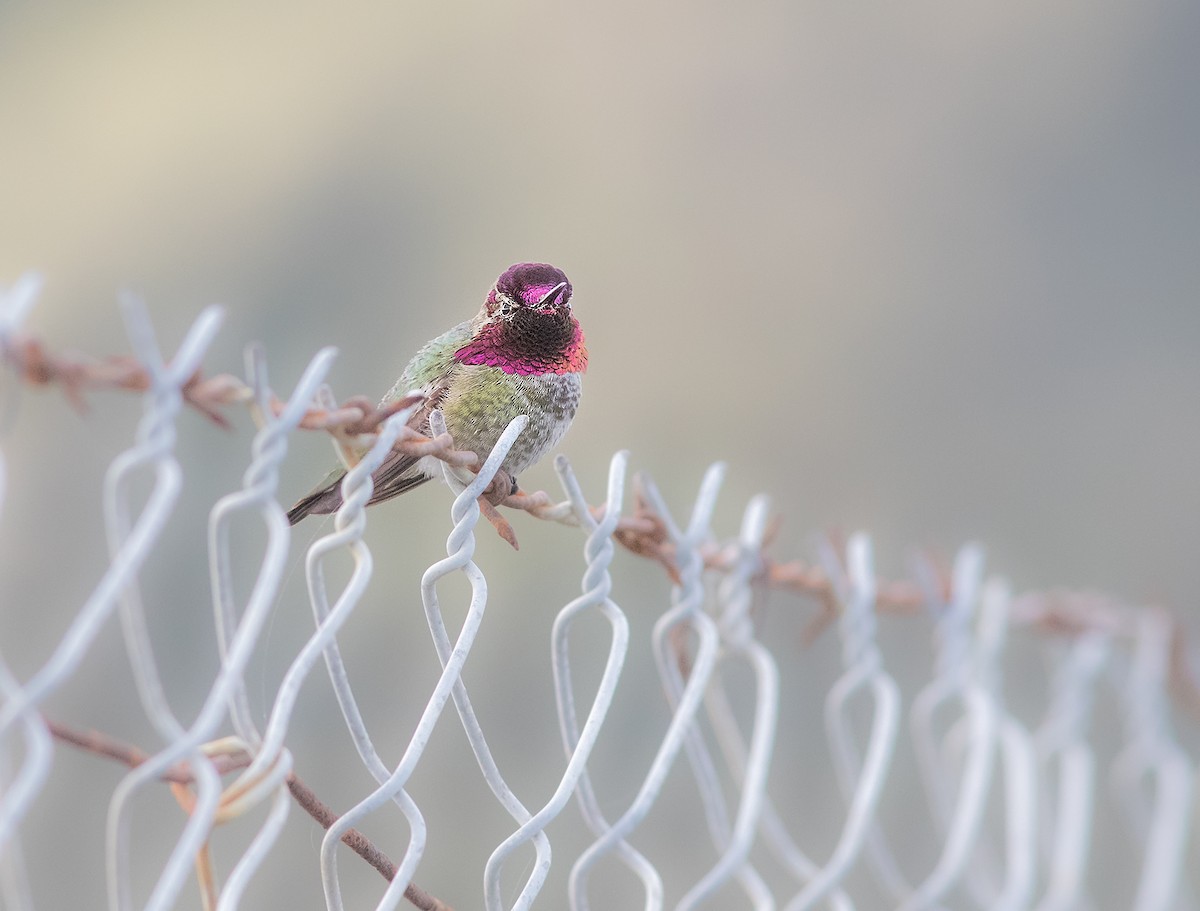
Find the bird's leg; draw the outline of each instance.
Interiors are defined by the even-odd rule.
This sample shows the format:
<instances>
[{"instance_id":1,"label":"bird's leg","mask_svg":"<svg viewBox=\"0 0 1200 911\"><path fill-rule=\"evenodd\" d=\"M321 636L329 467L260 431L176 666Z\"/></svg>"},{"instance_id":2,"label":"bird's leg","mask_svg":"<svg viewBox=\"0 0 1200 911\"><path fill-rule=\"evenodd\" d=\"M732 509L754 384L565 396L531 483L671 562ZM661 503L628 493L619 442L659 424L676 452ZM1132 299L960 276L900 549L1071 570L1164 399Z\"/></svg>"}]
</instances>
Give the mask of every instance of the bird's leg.
<instances>
[{"instance_id":1,"label":"bird's leg","mask_svg":"<svg viewBox=\"0 0 1200 911\"><path fill-rule=\"evenodd\" d=\"M510 523L499 513L497 506L518 489L515 478L500 468L478 499L481 514L495 527L500 536L515 549L519 549L515 533Z\"/></svg>"},{"instance_id":2,"label":"bird's leg","mask_svg":"<svg viewBox=\"0 0 1200 911\"><path fill-rule=\"evenodd\" d=\"M490 504L494 506L498 505L518 489L516 478L500 468L483 492L482 497L487 499Z\"/></svg>"}]
</instances>

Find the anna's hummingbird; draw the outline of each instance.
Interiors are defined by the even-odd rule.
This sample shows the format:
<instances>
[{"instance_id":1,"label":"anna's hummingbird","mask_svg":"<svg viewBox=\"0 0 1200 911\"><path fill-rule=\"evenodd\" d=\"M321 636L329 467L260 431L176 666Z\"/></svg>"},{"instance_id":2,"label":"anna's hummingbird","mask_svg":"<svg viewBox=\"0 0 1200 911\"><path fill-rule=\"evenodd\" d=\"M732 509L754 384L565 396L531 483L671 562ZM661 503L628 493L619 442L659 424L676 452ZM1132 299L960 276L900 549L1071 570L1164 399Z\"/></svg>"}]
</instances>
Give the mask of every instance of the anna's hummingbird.
<instances>
[{"instance_id":1,"label":"anna's hummingbird","mask_svg":"<svg viewBox=\"0 0 1200 911\"><path fill-rule=\"evenodd\" d=\"M430 435L429 416L432 409L441 409L456 448L472 451L484 459L512 418L525 413L530 420L500 466L514 479L559 442L573 419L581 393L581 379L588 362L583 333L570 308L572 287L564 272L546 263L519 263L500 274L478 314L424 345L403 370L401 377L383 399L384 404L417 389L426 399L408 424L423 435ZM393 450L373 476L374 490L368 505L389 499L441 474L440 463L433 456L413 457ZM293 525L309 514L331 514L342 505L340 485L346 469L338 468L287 513Z\"/></svg>"}]
</instances>

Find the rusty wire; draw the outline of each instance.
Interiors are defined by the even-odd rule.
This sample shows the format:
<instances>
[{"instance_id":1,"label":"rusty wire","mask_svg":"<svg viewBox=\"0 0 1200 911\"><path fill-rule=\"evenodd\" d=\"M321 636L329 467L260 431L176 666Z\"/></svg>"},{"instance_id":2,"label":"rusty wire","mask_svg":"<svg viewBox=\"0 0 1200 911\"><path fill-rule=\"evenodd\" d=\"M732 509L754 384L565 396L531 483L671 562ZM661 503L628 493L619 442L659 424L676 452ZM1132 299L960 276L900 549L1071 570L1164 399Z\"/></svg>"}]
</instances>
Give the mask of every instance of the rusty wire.
<instances>
[{"instance_id":1,"label":"rusty wire","mask_svg":"<svg viewBox=\"0 0 1200 911\"><path fill-rule=\"evenodd\" d=\"M77 352L55 352L33 334L18 331L0 336L0 357L18 379L33 387L57 387L76 411L87 412L87 392L106 391L145 392L151 381L145 368L131 355L94 356ZM1092 630L1132 637L1138 611L1100 592L1058 589L1024 593L1014 601L1014 623L1029 625L1050 634L1077 636ZM371 444L382 421L419 400L412 396L377 404L361 394L336 402L324 386L299 423L300 429L330 433L351 463ZM831 580L820 566L797 558L783 561L765 554L755 581L765 587L814 599L819 609L804 636L806 644L818 638L836 618L839 608ZM501 470L480 499L481 511L505 541L518 548L516 532L496 506L527 513L535 518L573 526L579 523L567 501L557 501L544 491L512 491L511 478ZM628 551L658 563L676 585L680 581L674 550L663 520L646 501L640 479L635 478L633 512L620 518L613 538ZM183 401L221 428L230 428L229 409L248 405L252 414L257 412L252 388L240 377L224 373L205 378L199 368L182 387ZM1200 673L1191 666L1189 642L1184 626L1172 612L1171 692L1189 712L1200 718ZM449 433L429 437L405 426L395 444L395 449L416 457L429 455L455 466L477 471L480 461L477 453L456 449ZM879 580L876 610L899 614L916 614L926 600L920 585L909 579ZM707 543L699 548L706 567L724 573L731 569L733 556ZM768 548L779 532L782 517L774 517L763 544ZM275 416L282 414L288 403L272 396L271 408ZM602 517L603 507L592 507L593 516ZM948 585L943 573L940 581L944 591Z\"/></svg>"},{"instance_id":2,"label":"rusty wire","mask_svg":"<svg viewBox=\"0 0 1200 911\"><path fill-rule=\"evenodd\" d=\"M567 500L558 502L545 492L514 491L511 477L495 469L520 428L510 426L504 445L493 451L484 465L477 453L458 449L432 411L433 434L424 435L413 428L423 424L414 414L425 415L419 394L376 406L360 395L338 402L327 387L301 383L290 404L269 393L263 375L250 384L226 374L205 378L199 366L203 352L220 316L206 311L172 364L162 362L144 314L132 322L131 338L142 357L120 356L97 358L76 354L55 354L39 340L14 330L15 321L0 319L0 356L24 384L60 388L73 407L85 409L89 392L107 390L140 392L147 400L146 426L132 452L140 461L126 458L123 471L136 464L158 465L161 477L171 481L168 500L176 493L178 467L173 457L174 417L182 404L193 408L221 427L230 427L229 412L246 405L263 435L271 436L275 424L330 433L347 465L353 466L348 479L364 487L363 496L350 495L335 523L335 535L353 532L352 550L365 567L357 583L352 579L336 610L338 624L326 623L318 610L318 630L293 667L305 661L296 679L301 680L323 649L329 662L337 625L346 617L370 575L370 554L363 539L361 509L370 493L369 474L391 445L410 456L433 456L444 462L446 479L460 493L451 516L457 527L447 543L448 560L429 569L422 594L444 672L421 724L401 764L391 774L381 765L383 781L377 802L374 794L339 819L291 771L291 755L283 744L289 708L299 686L282 687L271 712L282 717L265 739L235 721L238 737L216 737L215 725L205 722L185 738L160 693L148 640L144 644L145 655L130 658L138 674L146 713L158 725L170 746L154 756L99 734L76 731L45 719L38 708L39 700L50 691L50 684L22 687L3 672L0 687L17 692L0 717L9 727L19 722L30 731L23 772L33 770L38 780L8 801L10 829L16 825L49 767L48 760L35 751L35 729L39 726L59 741L130 766L129 778L167 781L199 842L180 841L179 857L194 858L205 906L236 907L242 889L278 831L289 802L285 790L328 831L322 850L322 870L330 908L341 908L334 852L339 841L349 845L391 882L379 907L393 907L401 894L417 907L445 911L446 905L409 882L424 850L413 842L396 865L350 825L358 818L393 799L405 807L403 786L414 769L438 715L451 694L487 784L521 827L506 843L512 847L531 839L538 848L538 860L513 908L527 908L541 888L550 862L544 824L564 807L566 797L583 781L584 810L599 813L583 774L587 749L573 758L575 779L564 776L554 800L532 815L507 787L491 754L460 675L487 601L483 572L472 563L474 521L485 516L505 540L517 547L516 533L501 509L526 512L538 519L591 530L603 523L610 538L628 551L660 565L672 584L671 611L656 625L655 652L673 713L671 728L636 800L614 826L599 816L589 822L599 839L581 856L572 874L572 908L587 909L587 874L594 862L612 850L643 880L648 907L659 908L663 882L654 868L626 840L656 801L663 780L678 753L685 751L700 791L710 834L721 859L684 899L679 907L692 907L733 876L757 908L769 906L769 887L747 859L760 822L770 830L772 812L765 791L771 736L755 734L762 743L752 750L740 745L736 722L722 726L718 710L714 721L735 780L740 774L744 785L737 821L730 819L710 742L692 720L702 698L709 701L721 683L713 674L718 664L718 637L726 650L752 647L755 630L748 611L760 605L763 591L789 592L813 601L818 608L803 638L810 642L835 620L852 645L846 645L851 684L868 669L879 670L880 656L861 661L864 629L874 630L875 612L912 613L931 610L947 653L938 670L953 678L945 692L954 693L967 674L982 674L972 683L982 694L975 698L979 711L967 712L963 718L990 717L992 732L986 739L973 729L975 747L990 758L1007 717L995 691L998 679L986 674L990 662L980 657L988 640L991 654L998 652L1003 636L979 632L999 629L989 616L1059 637L1083 637L1099 634L1114 642L1121 641L1138 657L1134 667L1141 669L1142 686L1129 688L1127 715L1131 729L1128 777L1149 773L1176 798L1158 801L1164 809L1154 811L1162 821L1174 810L1176 829L1161 828L1156 844L1171 847L1146 851L1143 879L1147 889L1165 890L1181 876L1175 852L1186 842L1178 834L1185 792L1192 780L1185 756L1171 738L1162 706L1168 686L1180 705L1200 713L1200 692L1188 662L1189 653L1181 622L1158 609L1133 608L1099 594L1061 591L1031 592L1012 600L1005 590L972 633L963 625L956 638L942 629L948 616L943 609L953 601L973 610L975 595L964 596L960 571L949 572L930 557L922 563L919 581L870 579L869 594L849 599L838 569L847 543L831 535L822 566L795 559L778 559L769 552L780 528L780 517L769 518L765 502L757 507L753 545L720 539L708 524L718 482L707 479L686 532L677 527L649 478L635 477L632 512L608 516L608 510L618 510L611 495L607 507L589 507L579 487L566 484ZM208 839L215 826L269 800L274 800L267 821L220 891L208 855ZM841 853L840 864L826 864L821 881L808 860L798 855L775 819L775 845L801 882L817 882L796 896L792 907L808 907L818 893L834 887L857 855L874 811L869 807ZM978 897L991 894L963 865L977 828L964 823L956 840L958 847L918 891L909 893L905 907L925 907L957 882L965 882ZM467 623L453 649L441 618L432 581L458 569L465 573L473 588ZM136 595L137 568L153 542L153 534L137 545L138 560L129 557L128 579L104 592L106 605L120 588L128 610L139 610ZM723 613L721 624L713 623L707 582L736 583L738 611ZM499 877L508 850L497 849L485 878L485 905L492 911L505 906ZM760 733L774 726L778 707L768 698L775 687L759 685L756 728ZM982 806L991 788L989 773L974 776L970 803L960 795L952 803L960 811ZM175 871L172 879L164 874L149 906L167 908L177 895L183 877ZM605 591L586 581L607 565L610 553L590 552L584 590L592 593L578 604L590 604ZM253 501L271 523L283 523L272 482ZM257 625L249 623L249 605L239 615L231 604L224 621L230 626L247 625L247 648L257 639ZM572 709L560 720L569 756L581 741ZM927 752L936 766L946 747L929 724ZM260 459L276 465L285 451L255 444L256 466ZM593 704L606 706L618 679L614 673L600 688ZM132 907L126 884L109 894L114 907ZM862 777L875 795L885 774L877 763L875 771ZM857 779L857 761L843 748L846 781ZM122 546L131 525L128 517L117 523L114 548ZM243 666L226 654L222 653L224 671L240 678ZM122 884L128 879L122 862L110 867L110 883ZM261 592L259 607L271 603L278 573L272 572L272 583ZM120 809L132 790L119 788L111 806ZM950 776L936 768L930 778L939 788ZM688 644L687 628L694 631L702 646L690 651ZM418 812L412 831L424 840L424 824ZM220 786L219 777L238 772L237 780L229 787ZM217 723L224 717L224 697L215 697ZM262 563L277 570L282 564L282 554ZM339 658L330 665L331 677L337 689ZM54 684L64 681L68 671L55 667ZM248 488L262 472L247 472ZM113 857L124 858L119 838ZM88 626L88 637L98 629L98 620ZM1031 839L1024 838L1025 852L1032 851ZM838 908L842 895L829 893ZM1020 725L1012 721L1013 731L1020 735ZM1146 632L1152 618L1154 637Z\"/></svg>"}]
</instances>

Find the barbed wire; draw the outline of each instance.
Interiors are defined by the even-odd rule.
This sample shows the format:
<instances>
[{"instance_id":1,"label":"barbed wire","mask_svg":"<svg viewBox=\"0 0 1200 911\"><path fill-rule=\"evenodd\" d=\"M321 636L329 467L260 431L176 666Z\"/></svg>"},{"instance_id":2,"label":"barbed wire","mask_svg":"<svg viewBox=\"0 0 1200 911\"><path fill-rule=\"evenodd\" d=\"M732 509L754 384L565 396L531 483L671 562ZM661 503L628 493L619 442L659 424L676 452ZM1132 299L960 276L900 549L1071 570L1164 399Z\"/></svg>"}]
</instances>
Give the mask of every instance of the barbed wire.
<instances>
[{"instance_id":1,"label":"barbed wire","mask_svg":"<svg viewBox=\"0 0 1200 911\"><path fill-rule=\"evenodd\" d=\"M0 296L0 355L21 384L57 387L78 410L99 390L137 392L145 410L132 445L115 459L105 479L104 512L110 563L49 658L23 683L0 661L0 892L13 907L33 906L18 837L23 821L47 782L55 739L128 766L110 801L107 846L108 901L111 909L133 908L130 837L132 801L150 782L167 782L186 817L143 907L169 909L195 867L205 908L236 909L283 828L293 799L325 828L320 863L326 905L342 909L337 846L347 844L388 880L377 907L449 908L411 883L427 847L428 827L407 786L448 703L452 701L486 784L517 826L491 853L482 875L486 911L529 908L543 889L552 863L547 828L575 796L594 839L572 865L567 886L571 909L587 911L593 870L611 855L639 880L647 910L664 905L664 878L633 841L682 753L686 758L716 859L675 905L694 910L735 882L755 909L776 908L771 886L751 852L760 837L795 882L786 909L853 908L845 882L852 868L865 865L903 911L940 908L956 888L989 909L1032 906L1039 863L1050 871L1040 907L1066 907L1081 898L1094 773L1086 726L1099 674L1128 652L1121 678L1126 742L1111 771L1131 824L1145 844L1134 907L1165 908L1186 889L1185 851L1196 790L1194 763L1171 732L1171 702L1194 711L1200 703L1182 624L1162 609L1133 608L1091 593L1037 592L1014 596L996 579L986 579L978 547L962 548L949 574L925 559L913 581L877 579L867 536L825 540L818 565L769 555L780 525L763 496L749 502L739 536L723 541L710 525L725 467L716 464L706 474L686 525L680 526L649 476L628 477L628 453L613 456L604 504L592 507L564 457L554 463L566 498L517 490L499 465L526 423L517 417L488 455L458 450L435 409L428 437L408 426L423 401L417 394L378 407L359 395L338 403L324 380L336 352L319 351L286 399L272 392L261 347L247 349L246 380L226 374L204 378L200 366L223 318L217 307L201 312L172 359L162 357L145 307L134 298L121 301L133 354L108 357L56 353L20 328L40 289L30 276ZM581 594L558 613L550 642L558 723L566 764L550 797L534 812L510 789L492 753L461 674L488 605L486 579L474 559L476 524L483 517L515 548L517 537L502 508L580 529L586 535ZM398 762L381 758L356 701L336 636L366 593L374 562L364 536L373 472L392 450L439 459L454 496L445 558L427 569L421 583L422 603L442 670ZM138 583L183 486L174 426L185 406L228 428L230 408L247 407L258 425L241 489L218 500L209 518L210 583L220 668L193 720L178 717L162 687ZM826 724L834 772L846 803L846 819L828 861L817 864L803 852L769 795L768 782L780 713L779 669L752 616L767 589L812 597L820 608L805 637L809 642L835 621L842 644L842 674L825 697ZM614 699L629 648L629 622L611 596L614 544L660 565L671 584L669 607L653 626L653 654L672 717L635 796L614 823L604 817L587 766ZM280 682L260 731L243 678L285 574L291 531L275 493L289 435L299 429L329 433L348 468L333 528L307 549L305 575L315 626ZM930 613L935 626L935 675L914 700L909 717L920 776L940 842L938 861L915 884L903 873L877 812L899 735L900 694L875 640L877 612ZM142 710L163 745L146 751L45 718L41 706L72 677L113 613L118 615ZM322 659L350 737L376 789L337 816L295 775L288 737L301 686ZM1002 657L1010 624L1071 637L1041 725L1033 734L1003 705ZM607 658L581 723L569 658L572 625L591 612L603 617L611 632ZM208 853L215 828L260 807L266 810L246 850L219 885ZM258 520L267 534L260 554L235 553L259 568L247 599L235 597L230 527L243 516ZM402 856L391 862L357 827L390 803L400 810L410 833ZM457 575L471 588L462 626L453 641L443 618L438 586ZM723 672L739 664L754 682L749 737L741 731ZM500 884L512 857L526 844L537 854L515 899L506 904ZM1006 799L1001 853L984 825L984 808L1002 778ZM325 564L343 553L354 562L350 577L336 594L327 591ZM854 737L849 704L869 698L873 717L864 748ZM1058 805L1038 818L1036 784L1058 775ZM133 498L132 486L149 480L149 494ZM634 491L631 511L621 511L627 485ZM8 475L0 459L0 510Z\"/></svg>"},{"instance_id":2,"label":"barbed wire","mask_svg":"<svg viewBox=\"0 0 1200 911\"><path fill-rule=\"evenodd\" d=\"M151 384L150 371L131 355L100 356L51 352L41 340L18 329L25 314L32 307L42 283L36 275L26 275L9 290L5 322L0 325L0 355L19 380L31 385L59 387L75 408L86 410L85 392L108 390L144 392ZM1098 630L1135 640L1139 609L1128 607L1099 592L1050 590L1021 593L1012 604L1012 623L1072 635ZM380 424L420 400L416 396L375 404L366 396L354 395L338 403L327 386L321 386L294 426L298 429L325 432L335 438L350 464L373 443ZM231 426L226 413L233 406L248 406L260 425L266 414L281 415L288 404L271 393L264 402L255 396L251 383L227 373L205 379L198 367L179 384L181 400L223 428ZM827 568L798 559L782 560L763 554L755 580L775 589L812 597L824 607L807 637L809 642L837 617L837 596ZM674 583L679 581L675 550L661 516L650 506L643 489L644 479L634 478L634 511L619 518L613 537L629 551L662 564ZM480 507L504 538L515 544L515 533L494 506L521 511L543 520L577 527L581 521L569 500L557 501L544 491L497 494L512 489L499 482L489 487ZM877 580L876 611L913 614L925 606L931 581L944 595L950 584L927 562L925 580ZM1171 619L1170 679L1177 696L1200 718L1200 680L1191 665L1191 651L1183 624ZM448 432L428 437L402 426L394 445L397 450L416 457L430 455L454 467L478 469L479 458L475 452L456 449ZM709 540L698 547L705 568L730 572L731 551ZM776 516L764 534L764 548L769 547L781 524ZM589 507L594 516L602 513L602 507ZM500 482L512 480L501 473Z\"/></svg>"}]
</instances>

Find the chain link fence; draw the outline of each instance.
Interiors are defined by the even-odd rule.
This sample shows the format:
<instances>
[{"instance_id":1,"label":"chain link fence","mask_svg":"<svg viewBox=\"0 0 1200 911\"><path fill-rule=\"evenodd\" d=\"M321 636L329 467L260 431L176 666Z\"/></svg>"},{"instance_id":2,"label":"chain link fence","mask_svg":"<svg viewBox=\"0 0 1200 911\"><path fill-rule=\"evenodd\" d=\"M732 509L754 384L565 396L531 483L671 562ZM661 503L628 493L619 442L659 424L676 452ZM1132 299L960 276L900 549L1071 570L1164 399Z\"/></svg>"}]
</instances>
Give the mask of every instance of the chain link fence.
<instances>
[{"instance_id":1,"label":"chain link fence","mask_svg":"<svg viewBox=\"0 0 1200 911\"><path fill-rule=\"evenodd\" d=\"M144 409L132 443L108 466L103 493L107 565L49 653L21 680L0 657L0 882L5 908L38 908L47 880L88 866L22 849L48 828L70 826L83 808L57 801L59 753L83 750L98 783L120 770L114 785L88 790L108 815L89 835L104 874L80 886L90 908L285 907L286 882L316 868L306 907L450 908L561 908L948 909L1193 908L1199 809L1195 776L1195 688L1182 629L1164 609L1126 607L1092 594L1013 593L970 544L944 573L925 560L911 582L880 579L867 535L822 539L816 563L774 559L770 501L753 497L735 534L713 526L724 467L710 467L688 508L671 507L646 475L631 480L626 452L612 457L606 486L585 488L561 455L555 464L564 499L520 492L499 504L560 525L581 544L580 595L514 641L510 662L550 666L556 719L532 720L560 744L555 758L474 707L465 674L489 609L488 577L475 557L481 517L515 545L515 530L493 503L498 465L525 425L518 417L481 464L443 435L420 439L404 427L415 401L381 412L359 398L338 405L323 384L336 353L321 350L286 397L271 390L262 349L249 348L245 377L202 377L201 364L222 320L219 309L204 310L172 356L162 354L146 309L134 299L122 302L133 357L98 360L57 356L21 330L39 287L30 276L0 297L0 339L12 383L58 384L73 401L96 387L136 391ZM382 544L368 545L370 474L395 445L440 456L452 492L445 555L414 579L440 671L409 675L390 697L408 710L372 720L352 686L394 687L393 669L360 668L338 640L353 612L383 595L371 586ZM207 519L209 592L183 601L208 600L219 672L186 710L161 679L164 660L147 620L168 607L142 595L141 581L202 452L177 451L177 418L189 406L221 423L226 408L249 406L258 424L242 486L217 500ZM343 482L344 506L307 548L286 521L278 483L290 436L300 428L328 431L343 445L374 441ZM132 744L51 712L110 627L118 627L138 699L119 710L140 714L156 745ZM494 803L509 819L481 866L463 856L450 866L422 863L437 846L496 829L495 808L421 798L417 780L442 774L430 742L457 723ZM271 642L272 621L290 572L303 573L313 625L267 693L247 670ZM817 605L807 636L835 625L841 660L823 662L821 688L798 691L793 673L830 638L771 634L765 618L767 594ZM336 812L296 773L344 729L361 768L337 771L347 803ZM613 577L638 562L613 562L622 549L654 565L660 588L636 590L636 609L617 602ZM316 731L300 708L322 667L335 701ZM21 531L49 548L69 512L46 509L45 526ZM324 829L315 853L285 840L288 830L319 831L297 806ZM1042 679L1027 679L1030 647L1051 657ZM537 788L510 786L526 765L539 770ZM490 677L473 683L475 699L506 684ZM249 586L237 584L234 563L257 566ZM237 528L258 528L255 550L238 543ZM904 650L929 639L923 670ZM0 464L0 491L25 483ZM23 644L4 640L0 653L10 660Z\"/></svg>"}]
</instances>

